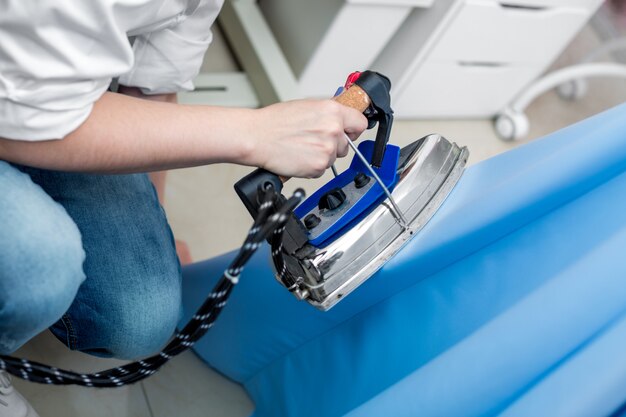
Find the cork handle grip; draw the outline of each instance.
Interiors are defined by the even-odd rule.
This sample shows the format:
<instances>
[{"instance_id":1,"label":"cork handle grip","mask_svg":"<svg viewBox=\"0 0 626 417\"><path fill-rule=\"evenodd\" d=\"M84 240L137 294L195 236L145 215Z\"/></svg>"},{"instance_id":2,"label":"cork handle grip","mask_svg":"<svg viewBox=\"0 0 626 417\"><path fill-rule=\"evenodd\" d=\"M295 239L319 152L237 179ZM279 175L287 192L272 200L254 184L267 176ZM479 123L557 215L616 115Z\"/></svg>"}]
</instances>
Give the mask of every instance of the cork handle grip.
<instances>
[{"instance_id":1,"label":"cork handle grip","mask_svg":"<svg viewBox=\"0 0 626 417\"><path fill-rule=\"evenodd\" d=\"M333 98L334 100L344 105L355 109L363 113L369 106L371 102L370 98L367 94L359 85L353 84L350 88L346 89L339 95Z\"/></svg>"}]
</instances>

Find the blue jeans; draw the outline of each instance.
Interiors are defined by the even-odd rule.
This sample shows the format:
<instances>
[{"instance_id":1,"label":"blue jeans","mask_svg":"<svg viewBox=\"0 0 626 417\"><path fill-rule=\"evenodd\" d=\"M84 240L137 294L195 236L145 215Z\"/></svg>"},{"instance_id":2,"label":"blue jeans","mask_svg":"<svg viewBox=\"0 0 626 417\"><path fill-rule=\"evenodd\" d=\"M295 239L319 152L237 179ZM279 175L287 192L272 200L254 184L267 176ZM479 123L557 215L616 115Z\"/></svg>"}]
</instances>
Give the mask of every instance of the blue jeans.
<instances>
[{"instance_id":1,"label":"blue jeans","mask_svg":"<svg viewBox=\"0 0 626 417\"><path fill-rule=\"evenodd\" d=\"M55 336L72 349L103 357L135 358L157 352L173 334L181 313L181 273L172 234L151 182L146 174L124 175L92 175L49 171L15 166L0 160L0 354L9 354L48 326Z\"/></svg>"}]
</instances>

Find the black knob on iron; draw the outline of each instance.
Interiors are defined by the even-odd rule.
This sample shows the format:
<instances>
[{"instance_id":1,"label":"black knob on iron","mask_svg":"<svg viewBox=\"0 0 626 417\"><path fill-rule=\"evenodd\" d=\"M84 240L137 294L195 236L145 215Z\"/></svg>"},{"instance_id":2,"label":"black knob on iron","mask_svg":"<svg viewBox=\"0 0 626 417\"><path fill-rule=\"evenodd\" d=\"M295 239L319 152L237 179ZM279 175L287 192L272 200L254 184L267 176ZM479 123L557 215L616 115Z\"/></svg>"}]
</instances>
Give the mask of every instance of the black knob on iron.
<instances>
[{"instance_id":1,"label":"black knob on iron","mask_svg":"<svg viewBox=\"0 0 626 417\"><path fill-rule=\"evenodd\" d=\"M304 224L307 229L310 230L317 226L321 221L321 219L317 216L315 214L311 213L304 218Z\"/></svg>"},{"instance_id":2,"label":"black knob on iron","mask_svg":"<svg viewBox=\"0 0 626 417\"><path fill-rule=\"evenodd\" d=\"M359 172L354 178L354 183L356 188L359 189L363 187L369 183L370 179L371 178L361 172Z\"/></svg>"},{"instance_id":3,"label":"black knob on iron","mask_svg":"<svg viewBox=\"0 0 626 417\"><path fill-rule=\"evenodd\" d=\"M322 196L319 201L318 205L319 209L326 209L333 210L337 208L344 202L346 198L345 194L341 188L334 188Z\"/></svg>"}]
</instances>

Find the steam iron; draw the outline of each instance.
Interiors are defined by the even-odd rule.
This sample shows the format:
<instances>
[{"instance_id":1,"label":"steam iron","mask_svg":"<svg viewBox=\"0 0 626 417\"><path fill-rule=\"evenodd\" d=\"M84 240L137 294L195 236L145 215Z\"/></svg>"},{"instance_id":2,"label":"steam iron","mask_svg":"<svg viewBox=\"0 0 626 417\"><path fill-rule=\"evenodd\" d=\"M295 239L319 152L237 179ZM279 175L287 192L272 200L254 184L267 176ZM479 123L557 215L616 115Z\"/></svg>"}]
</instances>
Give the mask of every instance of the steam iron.
<instances>
[{"instance_id":1,"label":"steam iron","mask_svg":"<svg viewBox=\"0 0 626 417\"><path fill-rule=\"evenodd\" d=\"M338 102L362 111L368 119L370 129L379 124L375 141L362 141L357 147L346 137L355 154L349 168L336 176L302 203L291 213L281 240L269 239L277 280L297 297L324 311L331 308L376 272L424 226L438 209L461 177L469 154L467 148L461 148L438 134L428 135L401 149L388 143L393 117L390 105L390 81L383 75L370 71L353 73L335 98ZM281 177L259 168L236 183L235 190L254 218L260 206L259 194L271 186L277 191L278 199L285 200L281 193L283 184Z\"/></svg>"}]
</instances>

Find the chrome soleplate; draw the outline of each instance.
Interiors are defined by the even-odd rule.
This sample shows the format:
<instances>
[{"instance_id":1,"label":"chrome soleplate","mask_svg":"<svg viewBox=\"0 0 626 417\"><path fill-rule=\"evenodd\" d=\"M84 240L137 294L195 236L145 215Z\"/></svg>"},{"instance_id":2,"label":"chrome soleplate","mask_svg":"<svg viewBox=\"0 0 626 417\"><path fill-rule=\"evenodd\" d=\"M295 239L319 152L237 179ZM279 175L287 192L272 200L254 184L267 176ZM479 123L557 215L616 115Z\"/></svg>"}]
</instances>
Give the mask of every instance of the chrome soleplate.
<instances>
[{"instance_id":1,"label":"chrome soleplate","mask_svg":"<svg viewBox=\"0 0 626 417\"><path fill-rule=\"evenodd\" d=\"M399 170L400 179L392 193L393 198L407 221L407 227L403 227L394 214L387 199L375 208L357 224L345 232L340 237L323 247L309 247L298 261L303 268L306 276L302 277L299 287L295 294L321 310L328 310L375 273L413 237L421 230L439 208L462 175L469 153L466 147L461 148L437 134L432 134L420 140L421 144L406 159Z\"/></svg>"}]
</instances>

